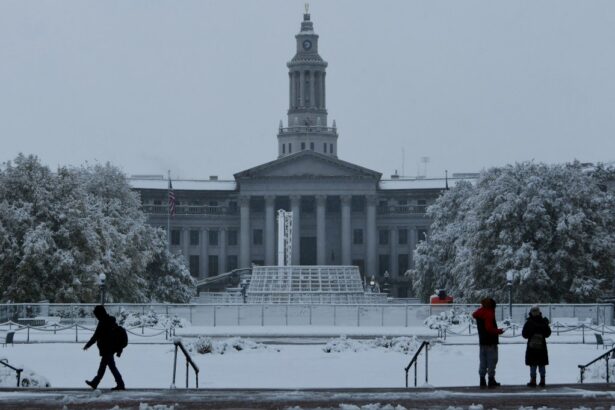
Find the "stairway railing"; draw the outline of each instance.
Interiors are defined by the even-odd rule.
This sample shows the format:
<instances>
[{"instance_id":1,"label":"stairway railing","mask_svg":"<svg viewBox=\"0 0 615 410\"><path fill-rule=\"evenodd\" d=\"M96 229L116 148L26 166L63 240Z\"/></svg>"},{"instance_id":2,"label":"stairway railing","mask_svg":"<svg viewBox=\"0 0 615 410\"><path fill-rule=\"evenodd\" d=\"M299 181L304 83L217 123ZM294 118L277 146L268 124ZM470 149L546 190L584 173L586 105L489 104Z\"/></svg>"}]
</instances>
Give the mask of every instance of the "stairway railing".
<instances>
[{"instance_id":1,"label":"stairway railing","mask_svg":"<svg viewBox=\"0 0 615 410\"><path fill-rule=\"evenodd\" d=\"M606 360L605 361L606 369L606 383L610 383L609 366L609 361L610 357L615 358L615 348L612 349L601 355L595 359L588 363L584 365L578 365L580 372L580 383L583 383L584 377L584 373L587 367L593 364L602 359Z\"/></svg>"},{"instance_id":2,"label":"stairway railing","mask_svg":"<svg viewBox=\"0 0 615 410\"><path fill-rule=\"evenodd\" d=\"M195 372L196 384L197 390L199 386L198 383L199 369L190 356L188 352L185 348L180 339L174 340L175 349L174 356L173 379L171 388L175 388L176 384L175 383L176 377L177 357L178 349L182 351L186 359L186 388L190 387L189 386L189 366L191 366Z\"/></svg>"},{"instance_id":3,"label":"stairway railing","mask_svg":"<svg viewBox=\"0 0 615 410\"><path fill-rule=\"evenodd\" d=\"M428 356L429 342L424 340L415 353L413 357L410 361L407 367L404 368L405 372L405 383L406 389L408 386L408 373L411 366L414 365L414 387L418 386L417 385L417 368L418 356L425 347L425 383L428 383Z\"/></svg>"},{"instance_id":4,"label":"stairway railing","mask_svg":"<svg viewBox=\"0 0 615 410\"><path fill-rule=\"evenodd\" d=\"M6 359L0 359L0 364L4 365L4 366L9 368L16 372L17 383L17 387L20 387L21 381L21 374L23 370L24 369L13 367L12 365L8 364L8 360Z\"/></svg>"}]
</instances>

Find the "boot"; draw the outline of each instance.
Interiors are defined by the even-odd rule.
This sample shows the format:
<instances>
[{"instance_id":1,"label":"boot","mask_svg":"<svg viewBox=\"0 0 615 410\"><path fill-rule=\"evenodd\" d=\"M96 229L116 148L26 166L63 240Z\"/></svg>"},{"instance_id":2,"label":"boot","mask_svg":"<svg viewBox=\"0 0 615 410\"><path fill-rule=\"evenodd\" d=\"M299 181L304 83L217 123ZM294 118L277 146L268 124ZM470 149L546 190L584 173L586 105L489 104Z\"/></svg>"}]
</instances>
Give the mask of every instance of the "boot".
<instances>
[{"instance_id":1,"label":"boot","mask_svg":"<svg viewBox=\"0 0 615 410\"><path fill-rule=\"evenodd\" d=\"M536 381L536 377L531 377L530 383L529 381L527 384L527 386L530 387L535 387L537 386Z\"/></svg>"},{"instance_id":2,"label":"boot","mask_svg":"<svg viewBox=\"0 0 615 410\"><path fill-rule=\"evenodd\" d=\"M85 383L93 389L96 389L97 387L97 383L93 380L91 381L85 380Z\"/></svg>"},{"instance_id":3,"label":"boot","mask_svg":"<svg viewBox=\"0 0 615 410\"><path fill-rule=\"evenodd\" d=\"M496 381L494 377L489 377L488 380L488 388L496 388L500 386L501 384Z\"/></svg>"},{"instance_id":4,"label":"boot","mask_svg":"<svg viewBox=\"0 0 615 410\"><path fill-rule=\"evenodd\" d=\"M113 391L125 390L125 386L122 384L120 385L118 385L111 389Z\"/></svg>"},{"instance_id":5,"label":"boot","mask_svg":"<svg viewBox=\"0 0 615 410\"><path fill-rule=\"evenodd\" d=\"M480 378L480 388L483 389L487 387L487 383L485 378L484 376Z\"/></svg>"},{"instance_id":6,"label":"boot","mask_svg":"<svg viewBox=\"0 0 615 410\"><path fill-rule=\"evenodd\" d=\"M539 386L541 387L545 387L545 376L541 376L540 379Z\"/></svg>"}]
</instances>

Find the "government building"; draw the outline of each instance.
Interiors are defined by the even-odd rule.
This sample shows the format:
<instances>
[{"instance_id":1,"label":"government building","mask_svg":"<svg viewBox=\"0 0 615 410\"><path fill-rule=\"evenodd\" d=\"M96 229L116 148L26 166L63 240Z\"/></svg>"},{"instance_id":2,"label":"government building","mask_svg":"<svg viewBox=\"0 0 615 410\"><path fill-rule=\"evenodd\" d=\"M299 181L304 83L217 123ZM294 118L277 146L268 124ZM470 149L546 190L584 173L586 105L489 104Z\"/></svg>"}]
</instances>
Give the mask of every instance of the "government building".
<instances>
[{"instance_id":1,"label":"government building","mask_svg":"<svg viewBox=\"0 0 615 410\"><path fill-rule=\"evenodd\" d=\"M310 15L305 13L296 40L296 53L288 64L289 103L286 128L281 122L277 136L277 159L236 173L232 181L223 181L214 176L204 180L172 180L172 186L176 201L176 213L170 220L170 244L173 251L184 253L192 276L202 279L253 265L276 265L277 245L277 210L282 209L293 212L292 265L357 265L364 278L375 277L382 289L384 282L392 297L411 296L409 278L403 274L413 266L413 249L428 233L430 222L425 210L448 185L456 180L396 177L384 180L381 173L340 159L337 154L339 137L335 122L329 124L326 106L326 75L327 63L318 53L318 36L314 31ZM159 177L131 177L130 183L139 193L150 224L167 229L169 180Z\"/></svg>"}]
</instances>

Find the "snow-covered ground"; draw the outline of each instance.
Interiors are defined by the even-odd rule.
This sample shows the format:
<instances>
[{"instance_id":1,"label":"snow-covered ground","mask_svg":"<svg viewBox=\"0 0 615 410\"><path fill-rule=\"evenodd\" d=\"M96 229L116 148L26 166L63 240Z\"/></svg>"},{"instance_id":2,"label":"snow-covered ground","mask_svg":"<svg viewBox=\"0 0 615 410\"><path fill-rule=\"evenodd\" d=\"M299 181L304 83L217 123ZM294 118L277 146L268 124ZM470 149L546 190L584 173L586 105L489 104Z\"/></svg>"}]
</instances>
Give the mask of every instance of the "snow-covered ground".
<instances>
[{"instance_id":1,"label":"snow-covered ground","mask_svg":"<svg viewBox=\"0 0 615 410\"><path fill-rule=\"evenodd\" d=\"M296 345L263 345L235 338L230 340L217 339L213 342L227 346L223 349L213 349L219 353L198 354L193 350L192 356L200 369L200 387L223 388L258 388L361 387L402 387L404 383L404 368L412 356L414 349L405 354L403 350L374 345L373 341L334 340L342 349L324 349L325 344ZM99 357L95 348L83 352L81 343L35 343L10 346L0 349L0 357L7 358L11 364L30 369L49 380L53 387L84 387L84 380L93 377L98 365ZM168 388L171 384L174 347L170 342L159 344L131 344L116 362L129 388ZM429 386L466 386L477 385L478 344L447 344L435 343L429 351ZM592 344L577 344L557 343L556 335L549 344L550 365L547 369L548 383L577 383L579 375L577 365L589 362L603 351ZM524 364L525 344L501 344L497 378L504 384L524 384L528 378L528 369ZM178 386L185 385L185 362L181 357L178 361ZM418 368L419 386L424 385L425 355L421 355ZM100 387L113 387L111 375L107 373ZM14 377L5 378L4 386L13 386ZM190 346L196 339L184 339L184 344ZM231 348L233 344L241 345L241 352ZM190 373L190 385L194 387L194 374ZM410 384L413 384L413 370L410 371ZM602 360L598 365L597 371L604 367Z\"/></svg>"}]
</instances>

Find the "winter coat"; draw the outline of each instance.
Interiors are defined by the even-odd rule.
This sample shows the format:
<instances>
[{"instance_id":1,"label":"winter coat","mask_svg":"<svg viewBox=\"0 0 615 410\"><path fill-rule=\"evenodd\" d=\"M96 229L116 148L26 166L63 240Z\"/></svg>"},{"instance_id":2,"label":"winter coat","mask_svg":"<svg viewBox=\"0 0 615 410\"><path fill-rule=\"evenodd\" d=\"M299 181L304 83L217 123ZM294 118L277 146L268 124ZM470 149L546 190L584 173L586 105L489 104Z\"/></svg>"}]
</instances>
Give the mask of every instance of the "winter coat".
<instances>
[{"instance_id":1,"label":"winter coat","mask_svg":"<svg viewBox=\"0 0 615 410\"><path fill-rule=\"evenodd\" d=\"M495 316L495 308L481 307L471 315L476 319L480 345L497 345L499 342L499 335L503 333L503 330L497 328L497 324Z\"/></svg>"},{"instance_id":2,"label":"winter coat","mask_svg":"<svg viewBox=\"0 0 615 410\"><path fill-rule=\"evenodd\" d=\"M549 364L546 340L551 334L551 330L549 324L549 320L539 315L537 316L529 316L522 330L522 336L528 340L525 357L525 364L529 366L543 366ZM535 345L541 345L538 347Z\"/></svg>"},{"instance_id":3,"label":"winter coat","mask_svg":"<svg viewBox=\"0 0 615 410\"><path fill-rule=\"evenodd\" d=\"M100 355L101 356L109 355L114 353L116 345L114 329L116 325L116 321L115 317L108 315L104 310L101 312L96 312L96 316L98 319L98 324L94 333L90 340L86 343L85 348L87 349L96 342Z\"/></svg>"}]
</instances>

